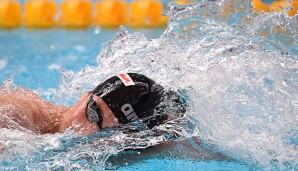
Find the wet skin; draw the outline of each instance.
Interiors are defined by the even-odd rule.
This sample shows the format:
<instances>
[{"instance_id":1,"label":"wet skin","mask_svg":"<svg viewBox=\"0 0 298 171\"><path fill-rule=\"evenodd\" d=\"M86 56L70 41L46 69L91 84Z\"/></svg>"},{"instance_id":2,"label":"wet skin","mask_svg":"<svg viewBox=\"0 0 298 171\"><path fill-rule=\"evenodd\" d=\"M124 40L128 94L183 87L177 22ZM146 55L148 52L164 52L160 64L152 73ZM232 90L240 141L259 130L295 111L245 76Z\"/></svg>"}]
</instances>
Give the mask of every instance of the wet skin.
<instances>
[{"instance_id":1,"label":"wet skin","mask_svg":"<svg viewBox=\"0 0 298 171\"><path fill-rule=\"evenodd\" d=\"M65 113L62 117L61 120L58 132L62 132L66 130L67 129L71 129L74 131L83 135L86 135L96 133L99 129L96 123L91 123L86 116L86 106L89 99L91 95L88 93L84 93L81 97L79 101L67 111ZM102 128L114 127L119 125L118 120L110 109L107 105L103 100L96 96L93 96L93 99L101 109L102 111L102 115L103 119Z\"/></svg>"},{"instance_id":2,"label":"wet skin","mask_svg":"<svg viewBox=\"0 0 298 171\"><path fill-rule=\"evenodd\" d=\"M22 130L26 129L36 133L42 133L40 134L63 132L67 130L72 130L78 135L87 135L95 133L99 130L98 126L87 119L86 110L87 103L91 95L88 93L83 94L75 105L71 107L56 106L49 102L44 100L33 92L28 90L22 89L15 91L2 92L5 91L0 88L0 128L18 129ZM118 120L104 101L95 95L93 99L102 110L103 121L102 128L114 127L119 125ZM155 148L148 149L141 158L145 158L153 154L157 154L164 149L171 149L171 146L177 144L172 142L165 142ZM213 152L207 151L199 151L192 146L185 140L178 143L181 144L199 155L207 158L205 155ZM6 144L0 141L0 154L6 149L5 145ZM199 141L195 141L195 144L201 146ZM220 158L227 159L224 157L220 156ZM139 154L138 157L140 159Z\"/></svg>"},{"instance_id":3,"label":"wet skin","mask_svg":"<svg viewBox=\"0 0 298 171\"><path fill-rule=\"evenodd\" d=\"M21 129L25 128L34 132L43 134L48 133L64 132L64 131L69 129L72 130L79 135L85 135L92 134L99 130L98 126L94 123L90 122L87 118L86 113L86 106L89 99L91 95L88 93L83 94L80 98L76 104L71 107L56 106L49 102L41 98L33 92L25 89L21 89L14 91L10 91L6 92L2 89L0 89L0 128L6 128ZM102 128L114 127L119 125L118 120L104 101L97 97L93 95L93 99L102 110L103 119Z\"/></svg>"}]
</instances>

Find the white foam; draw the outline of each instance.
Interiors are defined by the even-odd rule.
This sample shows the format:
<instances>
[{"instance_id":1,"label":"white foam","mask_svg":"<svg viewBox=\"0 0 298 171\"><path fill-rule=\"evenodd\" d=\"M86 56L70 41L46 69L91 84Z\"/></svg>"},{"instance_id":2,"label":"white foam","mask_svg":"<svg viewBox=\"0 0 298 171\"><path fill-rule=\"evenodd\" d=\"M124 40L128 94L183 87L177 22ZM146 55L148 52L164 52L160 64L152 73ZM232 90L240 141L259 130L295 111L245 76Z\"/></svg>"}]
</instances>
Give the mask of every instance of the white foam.
<instances>
[{"instance_id":1,"label":"white foam","mask_svg":"<svg viewBox=\"0 0 298 171\"><path fill-rule=\"evenodd\" d=\"M134 72L141 73L155 80L166 88L174 90L181 89L187 90L189 97L187 114L193 123L192 127L182 130L184 136L197 136L207 146L237 160L268 169L297 169L298 157L297 145L290 140L297 130L298 124L297 111L298 87L297 38L297 25L295 19L286 17L283 13L256 15L252 13L249 6L249 1L234 1L232 6L229 1L203 1L202 5L182 6L172 6L169 12L172 16L168 27L164 34L158 39L150 40L140 33L129 33L122 26L117 36L112 40L103 45L101 52L97 58L99 66L95 67L88 66L78 73L71 71L63 71L63 77L55 95L55 103L62 105L70 105L76 102L80 95L92 89L107 78L122 72ZM115 134L106 138L98 138L92 143L81 143L77 144L68 139L68 133L64 133L62 147L53 142L53 148L59 146L59 153L54 155L50 159L43 155L52 164L52 168L79 168L84 166L74 162L86 157L92 161L95 166L102 167L110 154L116 153L126 148L125 144L131 143L135 148L144 148L159 143L158 139L136 139L120 134ZM282 27L286 31L278 35L273 32ZM224 4L233 9L227 11L223 8ZM107 135L113 134L106 131ZM266 37L260 36L265 33Z\"/></svg>"}]
</instances>

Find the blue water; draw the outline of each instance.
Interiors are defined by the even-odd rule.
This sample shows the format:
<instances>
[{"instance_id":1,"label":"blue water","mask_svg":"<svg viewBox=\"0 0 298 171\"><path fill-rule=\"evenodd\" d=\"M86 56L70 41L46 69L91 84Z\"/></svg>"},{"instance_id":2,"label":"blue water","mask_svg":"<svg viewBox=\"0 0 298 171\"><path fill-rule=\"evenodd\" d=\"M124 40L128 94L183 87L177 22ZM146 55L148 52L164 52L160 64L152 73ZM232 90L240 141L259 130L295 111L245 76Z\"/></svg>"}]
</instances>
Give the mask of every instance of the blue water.
<instances>
[{"instance_id":1,"label":"blue water","mask_svg":"<svg viewBox=\"0 0 298 171\"><path fill-rule=\"evenodd\" d=\"M6 79L14 75L13 79L15 84L24 86L29 89L35 89L42 88L44 89L57 87L61 77L60 69L69 70L76 72L78 71L87 65L94 66L98 65L96 58L101 49L101 44L113 38L118 30L100 30L100 28L92 28L85 30L64 30L60 29L34 30L21 28L14 30L0 30L0 72L1 70L0 79L1 84ZM133 30L144 33L149 38L157 38L163 33L164 29L145 30Z\"/></svg>"},{"instance_id":2,"label":"blue water","mask_svg":"<svg viewBox=\"0 0 298 171\"><path fill-rule=\"evenodd\" d=\"M173 141L161 142L168 138L164 135L151 136L150 132L133 135L125 135L112 129L103 131L88 137L74 137L71 132L51 135L37 135L21 131L1 129L0 143L4 141L9 148L6 154L0 155L0 170L100 170L104 168L108 170L252 170L298 170L297 148L298 108L297 102L298 96L297 80L298 76L297 61L298 57L297 40L297 16L290 18L283 12L257 15L252 13L248 0L232 1L202 1L201 5L187 6L171 6L171 21L167 29L147 30L104 30L93 28L86 30L30 30L20 29L8 31L0 31L0 79L3 85L22 86L33 90L43 97L60 105L72 105L80 95L112 75L121 72L139 72L149 76L167 88L174 90L185 89L189 96L189 108L187 112L187 124L177 127L173 127L173 131L182 130L181 137ZM157 129L163 130L172 124ZM154 146L144 150L142 148Z\"/></svg>"},{"instance_id":3,"label":"blue water","mask_svg":"<svg viewBox=\"0 0 298 171\"><path fill-rule=\"evenodd\" d=\"M61 80L61 70L68 70L74 72L78 72L87 65L94 66L98 66L96 58L100 51L102 43L107 41L113 38L118 30L99 30L96 28L91 28L87 30L62 30L58 29L42 30L28 30L24 29L8 30L0 30L0 47L1 73L0 77L2 82L13 77L13 83L17 86L23 86L38 92L42 91L41 95L48 100L53 100L52 96L47 96L47 91L56 88ZM178 170L222 170L249 170L252 166L236 161L228 161L216 159L198 159L193 156L190 158L181 158L178 156L171 156L172 153L166 154L155 152L155 154L147 156L141 159L130 159L132 155L128 155L125 161L115 162L108 160L105 168L115 170L128 170L132 171L137 170ZM31 157L25 156L17 156L8 161L2 158L1 164L0 168L5 170L11 167L17 170L37 170L40 166L48 167L41 163L47 162L53 164L51 157L51 152L31 154ZM156 29L154 30L130 30L133 32L141 32L149 39L154 39L159 37L164 31L164 29ZM189 140L194 151L202 151L202 149L190 139ZM127 155L125 151L120 154L112 156L111 158L122 159ZM191 155L193 151L184 151L185 155ZM168 151L174 150L187 147L177 147ZM133 155L139 156L139 153L133 151ZM72 142L70 146L75 146L76 142ZM91 167L89 168L101 170L101 168ZM157 158L156 155L162 155Z\"/></svg>"}]
</instances>

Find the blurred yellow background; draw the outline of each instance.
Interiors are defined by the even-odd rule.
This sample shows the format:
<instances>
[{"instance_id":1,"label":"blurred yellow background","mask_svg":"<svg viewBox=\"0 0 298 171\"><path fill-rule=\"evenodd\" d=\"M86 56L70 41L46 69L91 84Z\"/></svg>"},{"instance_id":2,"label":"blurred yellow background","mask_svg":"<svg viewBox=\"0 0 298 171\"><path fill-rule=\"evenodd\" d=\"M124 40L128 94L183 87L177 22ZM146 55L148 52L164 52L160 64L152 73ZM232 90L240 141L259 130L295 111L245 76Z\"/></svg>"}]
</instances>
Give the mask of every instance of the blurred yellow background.
<instances>
[{"instance_id":1,"label":"blurred yellow background","mask_svg":"<svg viewBox=\"0 0 298 171\"><path fill-rule=\"evenodd\" d=\"M30 0L26 1L22 4L15 0L0 0L0 27L5 28L15 28L22 25L28 28L49 28L57 26L65 28L86 28L92 25L95 26L100 26L104 28L117 28L121 25L125 25L134 28L156 28L166 26L169 17L163 15L168 2L164 2L157 0L134 0L130 2L123 0L104 0L93 2L89 0L64 0L60 3L50 0ZM293 16L296 14L298 5L298 0L292 0L292 2L285 0L252 0L251 2L252 10L256 13L281 11L285 8L293 7L287 11L288 16ZM176 3L181 4L188 4L194 1L189 0L176 0Z\"/></svg>"}]
</instances>

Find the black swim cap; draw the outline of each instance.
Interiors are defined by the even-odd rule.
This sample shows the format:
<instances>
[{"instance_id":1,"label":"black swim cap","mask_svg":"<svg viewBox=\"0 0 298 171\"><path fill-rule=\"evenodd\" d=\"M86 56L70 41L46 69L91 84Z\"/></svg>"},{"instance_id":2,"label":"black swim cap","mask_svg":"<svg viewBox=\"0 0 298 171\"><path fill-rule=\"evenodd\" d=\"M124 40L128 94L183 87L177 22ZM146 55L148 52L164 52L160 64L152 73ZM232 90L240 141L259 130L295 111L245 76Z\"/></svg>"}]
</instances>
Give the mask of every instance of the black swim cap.
<instances>
[{"instance_id":1,"label":"black swim cap","mask_svg":"<svg viewBox=\"0 0 298 171\"><path fill-rule=\"evenodd\" d=\"M126 73L122 74L119 74L110 78L98 86L91 92L92 94L87 104L87 109L86 113L88 118L91 122L96 122L101 129L102 122L103 120L101 115L101 111L93 99L94 94L95 95L101 98L109 107L114 114L118 119L119 123L124 124L130 123L136 121L141 121L146 124L150 124L150 128L153 125L158 125L162 123L162 121L166 120L168 116L153 116L154 110L158 104L160 104L163 100L164 88L151 79L143 75L134 73Z\"/></svg>"}]
</instances>

